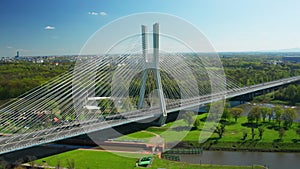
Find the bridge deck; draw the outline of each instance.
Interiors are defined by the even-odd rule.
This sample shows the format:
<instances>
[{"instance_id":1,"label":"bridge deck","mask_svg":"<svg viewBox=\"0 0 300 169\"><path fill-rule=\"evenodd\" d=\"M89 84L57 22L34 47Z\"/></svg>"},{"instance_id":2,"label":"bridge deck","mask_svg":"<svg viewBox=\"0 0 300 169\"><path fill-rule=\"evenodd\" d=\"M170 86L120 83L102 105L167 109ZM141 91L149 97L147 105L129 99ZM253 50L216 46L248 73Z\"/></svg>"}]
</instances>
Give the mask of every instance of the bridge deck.
<instances>
[{"instance_id":1,"label":"bridge deck","mask_svg":"<svg viewBox=\"0 0 300 169\"><path fill-rule=\"evenodd\" d=\"M161 115L159 107L153 107L149 109L143 109L122 113L122 116L119 115L111 116L105 119L98 119L86 121L74 122L67 124L58 126L45 130L40 130L36 132L29 133L23 134L16 134L4 135L0 136L0 154L2 154L38 145L68 138L81 135L83 134L97 131L116 126L147 119L156 118ZM175 111L183 110L189 108L194 107L212 102L226 98L226 99L271 88L272 88L296 82L300 80L300 75L295 77L287 78L270 82L260 84L242 88L229 90L225 92L217 93L200 97L176 101L171 103L167 104L167 113L171 113ZM97 99L102 99L100 98L94 98Z\"/></svg>"}]
</instances>

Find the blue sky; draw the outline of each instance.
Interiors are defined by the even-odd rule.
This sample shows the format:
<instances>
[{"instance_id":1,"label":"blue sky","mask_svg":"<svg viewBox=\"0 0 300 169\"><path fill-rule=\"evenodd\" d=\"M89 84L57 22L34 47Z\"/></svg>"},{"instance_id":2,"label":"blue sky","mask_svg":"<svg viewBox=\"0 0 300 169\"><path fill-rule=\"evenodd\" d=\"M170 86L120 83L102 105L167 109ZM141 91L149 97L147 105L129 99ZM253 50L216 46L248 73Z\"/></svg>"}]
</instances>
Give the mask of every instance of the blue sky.
<instances>
[{"instance_id":1,"label":"blue sky","mask_svg":"<svg viewBox=\"0 0 300 169\"><path fill-rule=\"evenodd\" d=\"M100 28L118 18L135 13L146 12L159 12L166 13L178 16L193 24L196 27L208 38L217 51L250 51L271 50L291 48L300 48L300 1L296 0L185 0L86 0L0 0L0 57L5 56L14 56L18 49L22 55L51 55L78 54L82 47L92 34Z\"/></svg>"}]
</instances>

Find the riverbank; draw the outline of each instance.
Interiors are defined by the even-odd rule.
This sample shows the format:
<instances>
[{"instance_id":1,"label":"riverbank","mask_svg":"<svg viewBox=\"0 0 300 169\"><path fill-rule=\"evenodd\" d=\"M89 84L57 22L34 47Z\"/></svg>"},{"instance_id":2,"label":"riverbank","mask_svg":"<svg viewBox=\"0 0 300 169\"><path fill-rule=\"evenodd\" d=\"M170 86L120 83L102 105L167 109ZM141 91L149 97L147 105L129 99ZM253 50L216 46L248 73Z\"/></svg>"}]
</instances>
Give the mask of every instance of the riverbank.
<instances>
[{"instance_id":1,"label":"riverbank","mask_svg":"<svg viewBox=\"0 0 300 169\"><path fill-rule=\"evenodd\" d=\"M261 142L255 141L235 142L221 142L210 140L202 144L197 143L199 142L181 142L175 147L178 148L189 148L200 147L204 149L202 150L217 151L236 151L261 152L288 152L292 153L299 152L300 154L300 144L298 143L275 143Z\"/></svg>"},{"instance_id":2,"label":"riverbank","mask_svg":"<svg viewBox=\"0 0 300 169\"><path fill-rule=\"evenodd\" d=\"M251 142L238 143L234 142L222 142L214 144L210 144L210 142L207 143L203 145L203 148L206 150L215 150L219 151L223 150L230 151L242 151L261 152L300 152L300 144L290 143L272 143L260 142L252 141L254 142L249 141Z\"/></svg>"},{"instance_id":3,"label":"riverbank","mask_svg":"<svg viewBox=\"0 0 300 169\"><path fill-rule=\"evenodd\" d=\"M38 165L57 166L58 164L62 167L68 167L70 161L74 161L74 167L77 168L104 169L107 168L121 169L128 168L141 168L135 166L136 160L146 154L130 153L113 153L100 151L88 150L75 150L56 155L34 161ZM197 169L201 168L206 169L265 169L263 166L239 166L225 165L203 164L193 164L182 162L177 162L160 159L154 156L154 160L152 165L146 168L151 168L155 169L160 168L185 169Z\"/></svg>"},{"instance_id":4,"label":"riverbank","mask_svg":"<svg viewBox=\"0 0 300 169\"><path fill-rule=\"evenodd\" d=\"M200 163L205 164L231 165L238 166L242 165L246 166L259 165L265 166L270 169L286 169L284 168L293 169L299 169L299 164L300 153L294 153L272 152L240 152L234 151L236 152L230 151L203 151L203 153L198 155L189 155L185 154L183 155L179 155L180 160L183 162L198 164Z\"/></svg>"},{"instance_id":5,"label":"riverbank","mask_svg":"<svg viewBox=\"0 0 300 169\"><path fill-rule=\"evenodd\" d=\"M217 133L212 133L209 139L202 144L199 144L199 140L202 129L205 123L210 123L205 121L207 114L197 115L197 118L200 122L199 128L189 127L185 121L181 119L167 124L161 127L150 127L145 130L156 134L163 138L167 148L171 148L177 144L176 148L186 148L201 147L205 150L215 150L219 151L223 150L230 151L247 151L270 152L300 152L300 136L297 135L298 123L294 123L291 127L285 130L282 138L280 138L279 133L280 128L275 121L261 121L255 125L254 130L255 137L252 140L252 132L251 125L245 116L240 117L236 123L233 118L225 123L225 131L221 139ZM140 140L146 142L151 140L151 135L148 139L144 131L140 131L114 139L115 140ZM259 137L259 127L263 128L264 130L262 137ZM244 133L248 134L244 139Z\"/></svg>"}]
</instances>

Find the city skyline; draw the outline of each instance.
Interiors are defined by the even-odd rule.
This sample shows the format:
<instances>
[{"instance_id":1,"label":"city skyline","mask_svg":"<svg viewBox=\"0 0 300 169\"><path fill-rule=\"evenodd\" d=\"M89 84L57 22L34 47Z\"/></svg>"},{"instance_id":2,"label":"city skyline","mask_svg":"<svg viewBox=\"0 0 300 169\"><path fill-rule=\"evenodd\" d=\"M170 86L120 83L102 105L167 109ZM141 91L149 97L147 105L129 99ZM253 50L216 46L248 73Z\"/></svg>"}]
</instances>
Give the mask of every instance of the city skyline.
<instances>
[{"instance_id":1,"label":"city skyline","mask_svg":"<svg viewBox=\"0 0 300 169\"><path fill-rule=\"evenodd\" d=\"M154 0L150 2L141 0L130 0L123 4L121 0L99 1L66 0L62 1L56 0L47 0L43 1L33 0L24 1L18 0L4 0L0 2L0 20L1 24L0 35L0 57L12 57L16 55L16 51L20 51L20 55L67 55L78 54L86 42L97 30L119 18L136 13L151 12L159 12L177 16L184 19L195 26L207 37L214 47L217 52L250 51L260 51L286 49L295 49L300 48L300 20L298 17L300 14L299 8L300 4L297 0L279 1L267 0L262 1L256 0L239 1L235 0L228 0L224 1L220 0L202 1L192 0L188 1Z\"/></svg>"}]
</instances>

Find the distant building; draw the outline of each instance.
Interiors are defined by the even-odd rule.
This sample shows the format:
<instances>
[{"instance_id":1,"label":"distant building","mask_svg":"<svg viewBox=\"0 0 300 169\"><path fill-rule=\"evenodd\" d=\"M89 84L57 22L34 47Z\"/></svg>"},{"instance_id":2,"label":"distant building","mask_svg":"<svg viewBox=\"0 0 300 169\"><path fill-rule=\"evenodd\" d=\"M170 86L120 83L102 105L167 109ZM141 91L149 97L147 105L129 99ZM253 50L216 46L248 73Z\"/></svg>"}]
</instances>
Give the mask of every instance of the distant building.
<instances>
[{"instance_id":1,"label":"distant building","mask_svg":"<svg viewBox=\"0 0 300 169\"><path fill-rule=\"evenodd\" d=\"M271 61L267 61L263 62L263 64L270 65L282 65L283 63L283 61L281 60L269 60Z\"/></svg>"},{"instance_id":2,"label":"distant building","mask_svg":"<svg viewBox=\"0 0 300 169\"><path fill-rule=\"evenodd\" d=\"M54 60L51 60L50 62L51 66L52 64L57 66L60 65L69 63L72 61L65 59L58 59Z\"/></svg>"},{"instance_id":3,"label":"distant building","mask_svg":"<svg viewBox=\"0 0 300 169\"><path fill-rule=\"evenodd\" d=\"M284 56L282 60L284 61L282 62L288 62L299 63L300 61L300 56Z\"/></svg>"},{"instance_id":4,"label":"distant building","mask_svg":"<svg viewBox=\"0 0 300 169\"><path fill-rule=\"evenodd\" d=\"M19 59L19 51L17 51L17 56L16 54L15 59Z\"/></svg>"}]
</instances>

